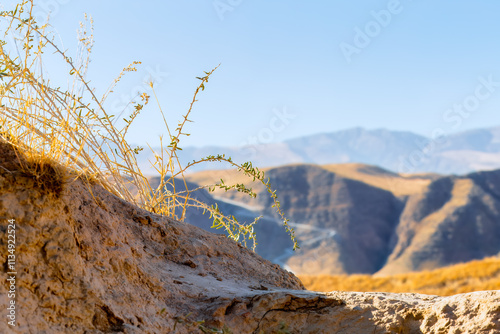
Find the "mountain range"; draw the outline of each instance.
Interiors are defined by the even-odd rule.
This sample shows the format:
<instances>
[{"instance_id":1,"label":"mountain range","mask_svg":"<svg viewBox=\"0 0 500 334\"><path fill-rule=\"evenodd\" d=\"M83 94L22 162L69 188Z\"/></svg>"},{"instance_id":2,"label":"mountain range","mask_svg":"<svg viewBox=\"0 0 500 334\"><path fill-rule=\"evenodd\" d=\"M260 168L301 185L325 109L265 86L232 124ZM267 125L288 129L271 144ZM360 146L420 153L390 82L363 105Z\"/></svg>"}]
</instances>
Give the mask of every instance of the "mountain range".
<instances>
[{"instance_id":1,"label":"mountain range","mask_svg":"<svg viewBox=\"0 0 500 334\"><path fill-rule=\"evenodd\" d=\"M277 192L282 208L296 231L301 249L293 253L291 241L281 226L265 187L239 174L234 170L204 171L190 175L188 187L194 189L199 184L213 184L222 178L228 183L240 183L246 180L258 195L256 199L247 198L245 194L232 191L197 192L193 195L211 204L218 203L224 213L235 216L241 221L248 221L259 215L265 216L256 226L258 244L257 251L260 255L298 274L352 274L359 273L385 275L432 269L494 255L500 253L500 170L474 173L463 176L442 176L435 174L422 174L410 175L393 173L378 167L360 164L334 164L327 165L293 164L264 170ZM185 221L208 230L211 224L208 218L192 208Z\"/></svg>"},{"instance_id":2,"label":"mountain range","mask_svg":"<svg viewBox=\"0 0 500 334\"><path fill-rule=\"evenodd\" d=\"M414 133L381 129L369 130L361 128L355 128L336 132L319 134L288 140L283 142L241 147L226 147L208 146L199 148L193 147L186 147L178 153L181 162L184 166L189 162L211 155L224 154L231 157L237 162L252 161L256 166L269 167L298 163L319 164L360 163L378 166L397 173L415 173L428 172L448 175L453 174L459 175L484 170L500 169L500 127L494 128L472 130L432 139ZM139 165L146 174L154 174L149 162L153 159L153 153L146 150L138 158ZM229 168L227 164L199 164L189 168L191 172L204 170Z\"/></svg>"},{"instance_id":3,"label":"mountain range","mask_svg":"<svg viewBox=\"0 0 500 334\"><path fill-rule=\"evenodd\" d=\"M178 153L183 165L197 158L224 153L235 161L251 161L258 166L271 166L264 169L279 197L282 208L296 232L301 249L293 253L291 242L272 207L272 201L263 185L255 182L222 164L195 165L187 177L187 187L191 189L225 180L226 184L248 183L259 196L254 200L239 192L215 190L212 194L202 188L191 195L211 205L217 204L223 213L235 216L239 221L248 222L259 216L264 216L255 228L258 240L257 254L298 274L367 274L386 275L432 269L494 255L500 253L500 127L464 132L433 140L408 132L382 130L368 130L360 128L299 138L279 143L238 148L222 147L186 148ZM222 231L210 229L211 221L201 211L191 208L186 214L186 221L204 229L219 233ZM152 187L159 184L159 178L150 177ZM139 163L144 165L147 155L140 155ZM182 191L183 182L178 182L175 190Z\"/></svg>"}]
</instances>

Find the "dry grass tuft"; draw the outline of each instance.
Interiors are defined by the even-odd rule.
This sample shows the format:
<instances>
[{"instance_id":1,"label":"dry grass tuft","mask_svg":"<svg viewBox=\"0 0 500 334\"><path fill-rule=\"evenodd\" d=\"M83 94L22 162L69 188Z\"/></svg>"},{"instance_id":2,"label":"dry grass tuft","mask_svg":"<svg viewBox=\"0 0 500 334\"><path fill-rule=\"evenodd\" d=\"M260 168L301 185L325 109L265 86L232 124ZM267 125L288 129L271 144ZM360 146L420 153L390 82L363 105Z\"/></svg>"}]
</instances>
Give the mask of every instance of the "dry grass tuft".
<instances>
[{"instance_id":1,"label":"dry grass tuft","mask_svg":"<svg viewBox=\"0 0 500 334\"><path fill-rule=\"evenodd\" d=\"M435 270L381 277L366 275L342 275L336 276L322 275L316 276L308 275L300 276L300 278L307 289L315 291L348 291L373 292L418 293L445 296L476 291L491 290L500 290L500 257L492 257L481 260L472 261L468 263L459 264Z\"/></svg>"},{"instance_id":2,"label":"dry grass tuft","mask_svg":"<svg viewBox=\"0 0 500 334\"><path fill-rule=\"evenodd\" d=\"M13 10L0 12L0 26L4 36L0 40L0 136L26 158L20 160L25 176L32 178L36 187L58 195L64 187L64 169L72 171L82 178L98 183L115 195L152 212L183 220L188 207L201 208L210 214L213 219L215 228L224 228L230 237L246 245L247 240L251 240L255 249L257 239L253 228L258 219L249 223L240 223L233 217L227 217L215 206L209 206L189 196L195 189L188 189L184 175L187 169L195 164L214 161L227 162L244 174L264 184L273 200L275 209L283 219L283 225L298 248L293 231L288 225L275 194L264 174L250 163L236 163L223 155L204 157L183 167L180 163L177 154L182 137L189 135L184 130L197 99L217 67L198 78L200 82L194 93L187 112L173 131L169 128L151 82L151 86L168 134L168 145L164 146L160 136L160 152L155 152L155 160L151 162L161 179L159 187L154 189L138 166L136 156L143 148L130 146L127 141L127 134L130 127L150 100L150 96L145 93L140 94L141 103L131 103L132 109L125 119L108 113L104 103L125 73L135 71L140 62L134 62L124 68L117 78L100 98L86 77L93 45L93 21L88 16L80 26L77 58L74 62L58 45L48 23L39 26L32 14L35 5L33 0L21 1ZM66 68L70 79L67 89L53 86L44 70L44 57L48 53L60 58L62 68ZM212 190L219 188L226 190L235 189L254 197L252 190L239 184L228 185L222 181L204 186ZM177 191L175 182L179 179L183 182L185 191Z\"/></svg>"}]
</instances>

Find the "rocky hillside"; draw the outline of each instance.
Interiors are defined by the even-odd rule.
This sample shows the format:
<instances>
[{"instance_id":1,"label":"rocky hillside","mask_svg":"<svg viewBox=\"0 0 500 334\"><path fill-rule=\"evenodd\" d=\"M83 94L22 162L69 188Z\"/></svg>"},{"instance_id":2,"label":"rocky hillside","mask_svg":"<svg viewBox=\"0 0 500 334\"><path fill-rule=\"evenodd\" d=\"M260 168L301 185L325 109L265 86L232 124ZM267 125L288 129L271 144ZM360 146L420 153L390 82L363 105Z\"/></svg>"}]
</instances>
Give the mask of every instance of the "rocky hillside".
<instances>
[{"instance_id":1,"label":"rocky hillside","mask_svg":"<svg viewBox=\"0 0 500 334\"><path fill-rule=\"evenodd\" d=\"M394 246L386 264L379 273L383 274L395 272L402 272L435 268L450 264L468 261L494 255L500 252L500 194L498 190L500 183L500 171L475 173L464 177L443 177L430 184L422 193L408 197L393 239Z\"/></svg>"},{"instance_id":2,"label":"rocky hillside","mask_svg":"<svg viewBox=\"0 0 500 334\"><path fill-rule=\"evenodd\" d=\"M259 253L269 259L286 266L298 274L328 274L377 273L381 275L437 268L448 265L494 255L500 252L500 171L483 172L462 176L440 176L432 174L414 175L400 175L375 167L357 164L316 166L312 165L294 165L268 169L267 173L278 193L284 210L297 230L301 246L300 251L275 253L270 249L289 247L285 235L276 231L277 221L272 222L276 216L270 207L271 203L262 186L256 183L252 186L260 195L254 202L234 192L215 192L215 197L221 202L244 203L247 215L265 215L267 219L259 227L264 238L260 243ZM221 178L236 182L242 182L243 178L232 171L199 172L190 176L190 180L202 184L209 184ZM232 211L231 206L228 211L238 216L239 211Z\"/></svg>"},{"instance_id":3,"label":"rocky hillside","mask_svg":"<svg viewBox=\"0 0 500 334\"><path fill-rule=\"evenodd\" d=\"M212 234L189 224L171 220L142 210L110 194L97 185L89 184L51 163L27 161L17 156L8 145L0 143L0 215L3 220L0 231L0 251L4 264L0 276L0 300L1 308L0 333L138 333L340 333L396 333L477 332L500 333L500 293L494 291L460 295L446 298L411 294L363 293L342 292L318 293L306 291L296 277L223 236ZM7 260L9 235L15 230L15 257Z\"/></svg>"}]
</instances>

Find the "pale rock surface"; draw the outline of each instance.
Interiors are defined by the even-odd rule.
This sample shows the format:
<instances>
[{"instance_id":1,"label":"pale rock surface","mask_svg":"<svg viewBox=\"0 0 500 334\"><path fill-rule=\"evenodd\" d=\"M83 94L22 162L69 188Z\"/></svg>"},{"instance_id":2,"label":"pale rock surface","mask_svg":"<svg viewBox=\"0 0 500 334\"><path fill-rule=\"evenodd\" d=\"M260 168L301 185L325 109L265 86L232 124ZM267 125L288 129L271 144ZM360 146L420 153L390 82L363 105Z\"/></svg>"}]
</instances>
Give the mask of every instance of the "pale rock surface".
<instances>
[{"instance_id":1,"label":"pale rock surface","mask_svg":"<svg viewBox=\"0 0 500 334\"><path fill-rule=\"evenodd\" d=\"M7 219L15 219L17 228L16 327L7 326L7 284L0 285L0 333L203 333L215 327L228 333L500 333L500 291L480 292L444 298L411 294L333 292L328 294L305 291L297 278L223 236L212 234L190 225L149 213L117 198L98 186L88 186L79 179L67 178L59 190L56 177L47 184L22 171L9 147L0 142L0 255L5 268L0 274L3 283L7 278Z\"/></svg>"}]
</instances>

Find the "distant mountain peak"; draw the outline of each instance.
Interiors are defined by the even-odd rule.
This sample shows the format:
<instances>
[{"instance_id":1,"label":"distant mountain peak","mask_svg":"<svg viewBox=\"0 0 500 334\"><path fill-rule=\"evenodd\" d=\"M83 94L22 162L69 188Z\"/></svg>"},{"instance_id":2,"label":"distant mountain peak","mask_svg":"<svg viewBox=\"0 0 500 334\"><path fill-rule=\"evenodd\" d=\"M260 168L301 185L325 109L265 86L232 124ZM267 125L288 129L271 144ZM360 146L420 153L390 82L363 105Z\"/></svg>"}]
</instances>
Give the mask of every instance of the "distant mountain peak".
<instances>
[{"instance_id":1,"label":"distant mountain peak","mask_svg":"<svg viewBox=\"0 0 500 334\"><path fill-rule=\"evenodd\" d=\"M187 147L178 154L183 164L214 154L225 154L232 157L234 161L242 162L251 161L257 166L266 167L297 163L324 164L347 163L359 163L378 166L396 173L418 173L463 174L481 170L491 170L500 168L500 127L470 130L449 135L438 140L433 140L424 136L407 131L396 131L383 128L369 129L356 127L338 131L320 133L287 140L282 142L257 145L248 145L244 147L222 147L212 146L199 148ZM224 164L198 164L191 171L229 168ZM152 157L146 153L139 156L139 163L142 168L153 171L146 162Z\"/></svg>"}]
</instances>

